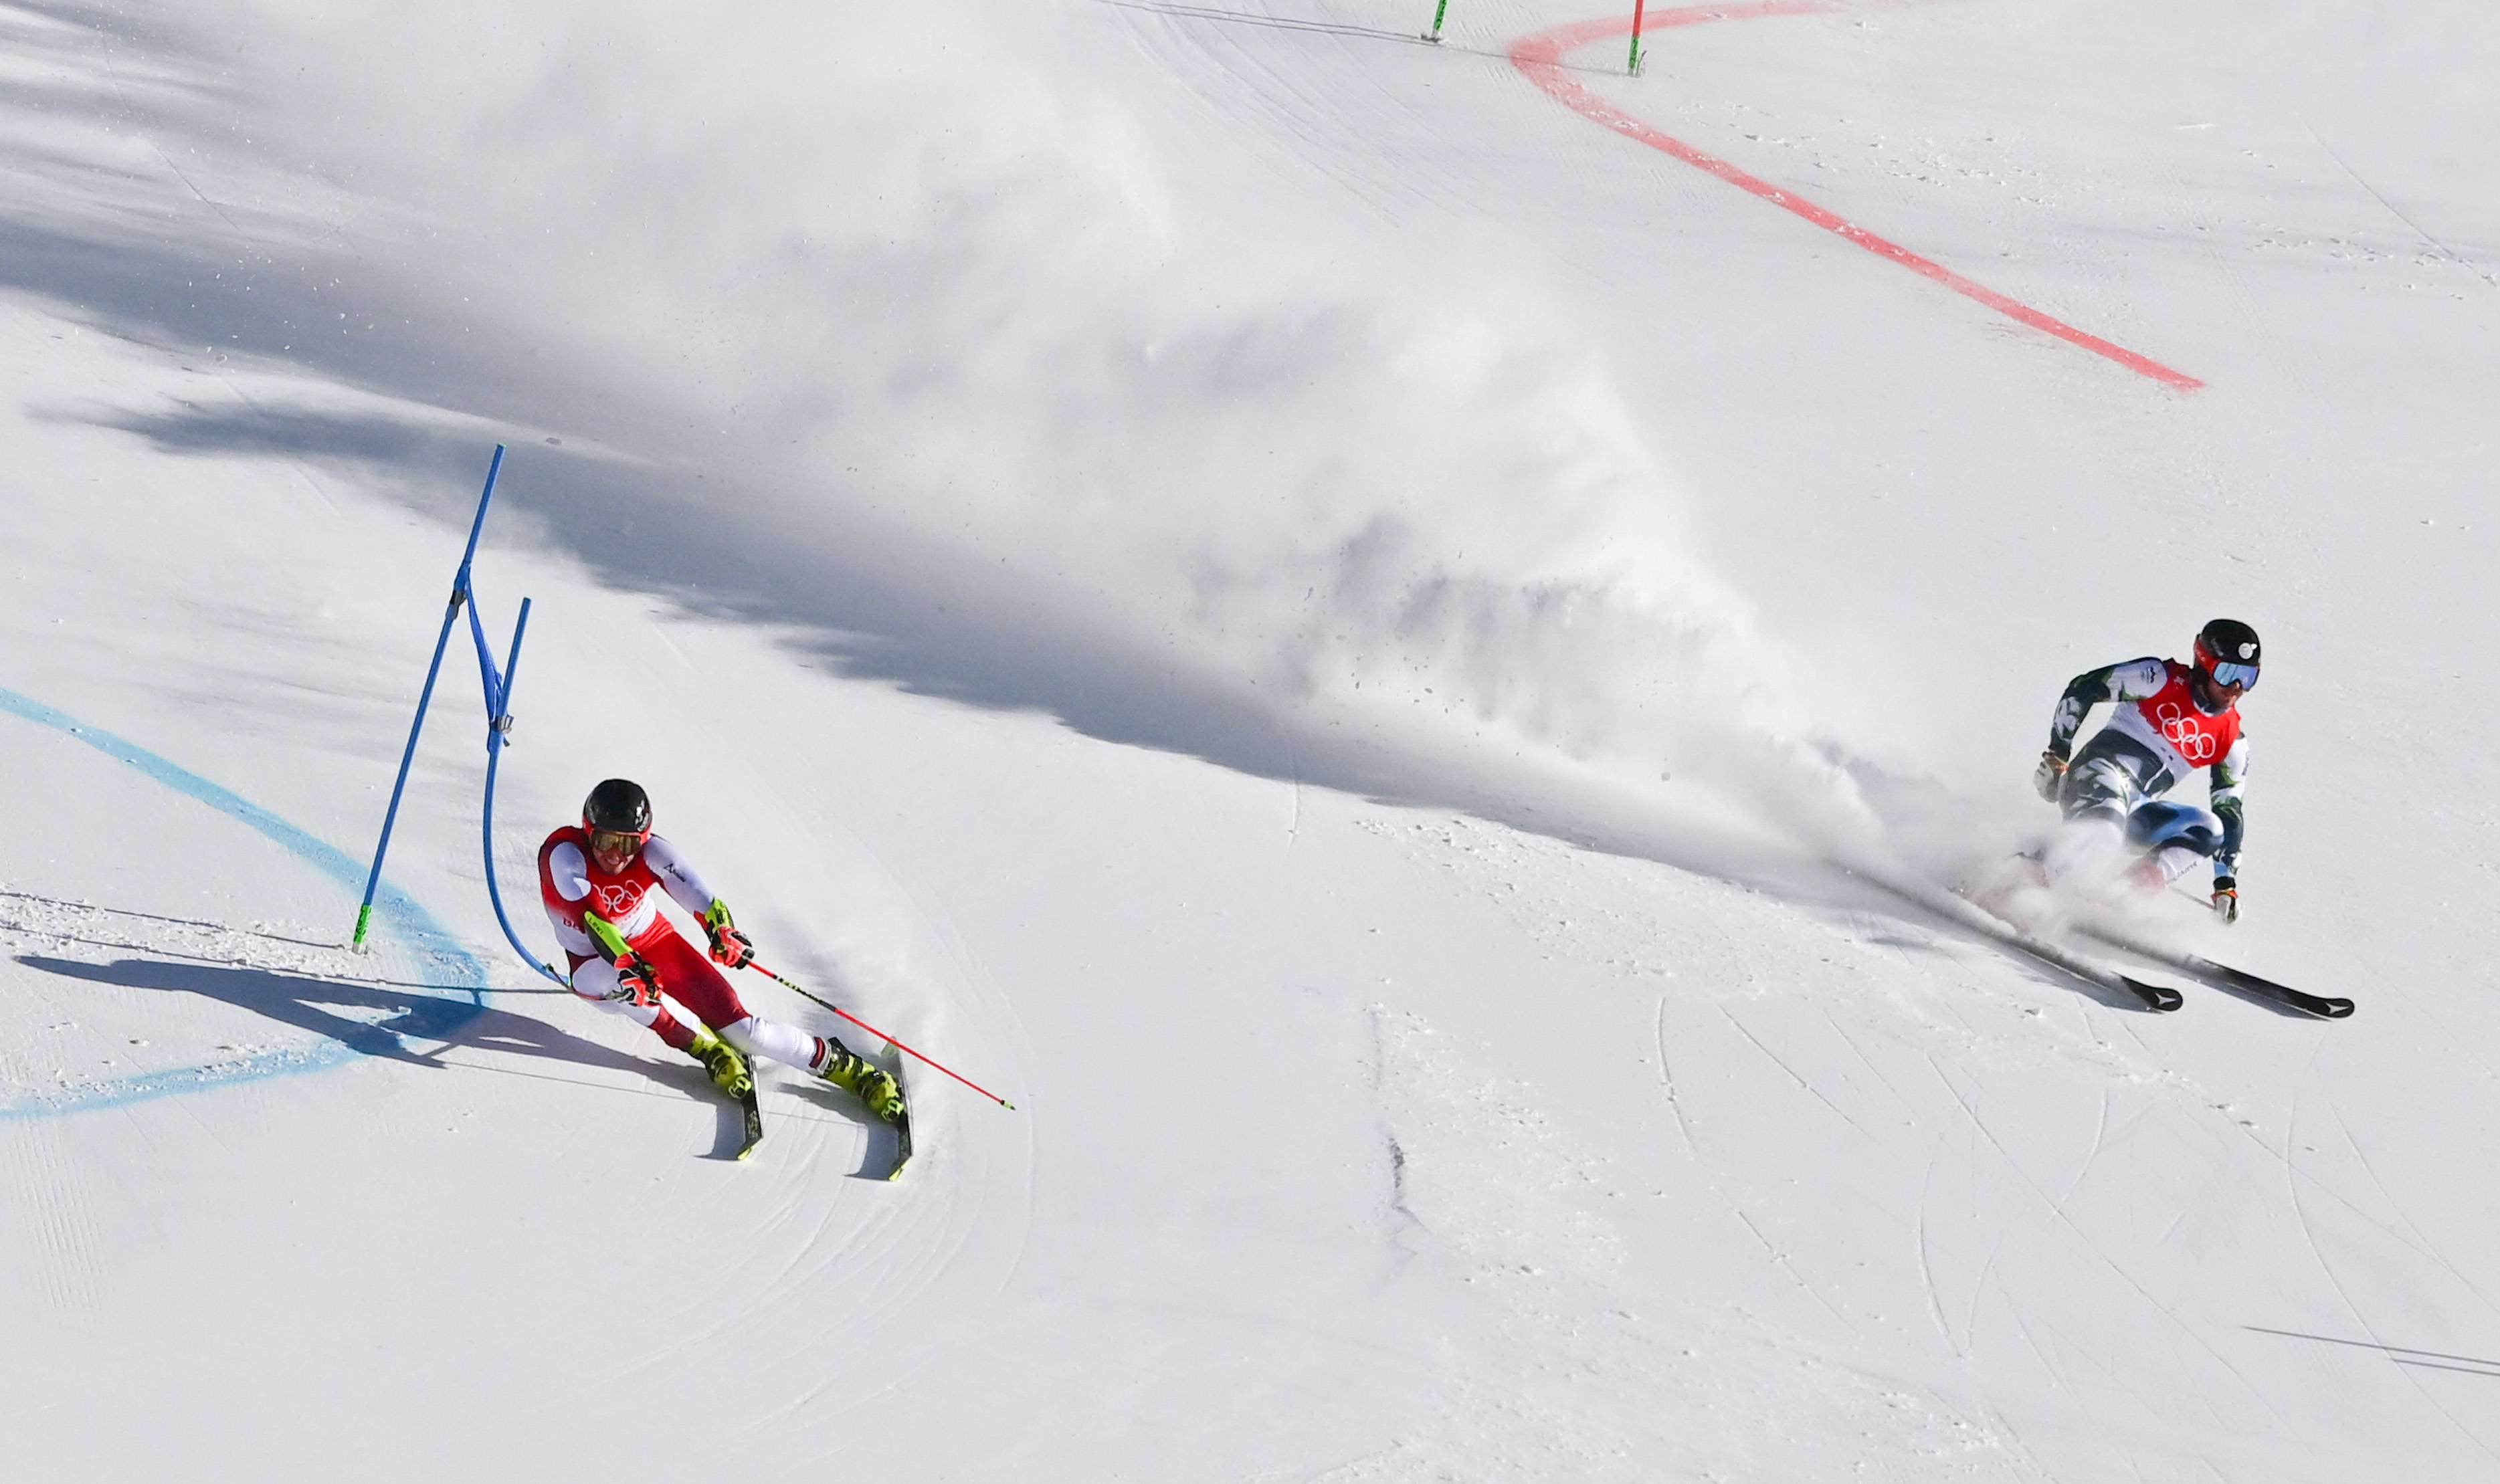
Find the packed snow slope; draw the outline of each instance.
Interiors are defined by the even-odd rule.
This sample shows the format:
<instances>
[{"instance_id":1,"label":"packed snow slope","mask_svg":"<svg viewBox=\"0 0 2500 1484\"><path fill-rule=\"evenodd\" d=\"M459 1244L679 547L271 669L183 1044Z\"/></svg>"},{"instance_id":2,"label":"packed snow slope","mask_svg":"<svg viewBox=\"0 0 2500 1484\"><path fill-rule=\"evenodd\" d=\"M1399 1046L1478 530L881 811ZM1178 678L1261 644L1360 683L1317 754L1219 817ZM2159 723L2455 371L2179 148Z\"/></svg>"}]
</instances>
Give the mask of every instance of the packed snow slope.
<instances>
[{"instance_id":1,"label":"packed snow slope","mask_svg":"<svg viewBox=\"0 0 2500 1484\"><path fill-rule=\"evenodd\" d=\"M2035 0L1655 10L1637 78L1621 17L1551 0L1455 0L1435 45L1429 0L675 5L0 3L0 493L11 541L0 675L1 1413L12 1475L51 1480L813 1476L885 1480L2500 1480L2500 1066L2489 412L2500 356L2500 21L2487 7ZM343 950L485 463L510 446L476 582L491 643L532 597L491 861L534 953L533 852L600 777L633 776L776 968L1013 1100L1010 1113L913 1064L919 1160L886 1185L886 1136L840 1094L770 1070L756 1159L692 1064L543 981L501 939L478 841L484 734L469 637L455 634L392 849L376 953ZM1872 887L1867 870L1955 878L2046 827L2026 779L2056 693L2081 668L2184 646L2223 613L2266 634L2241 926L2176 896L2140 909L2147 930L2361 1006L2329 1025L2195 988L2171 1016L2117 1005ZM894 1053L752 974L754 1008Z\"/></svg>"}]
</instances>

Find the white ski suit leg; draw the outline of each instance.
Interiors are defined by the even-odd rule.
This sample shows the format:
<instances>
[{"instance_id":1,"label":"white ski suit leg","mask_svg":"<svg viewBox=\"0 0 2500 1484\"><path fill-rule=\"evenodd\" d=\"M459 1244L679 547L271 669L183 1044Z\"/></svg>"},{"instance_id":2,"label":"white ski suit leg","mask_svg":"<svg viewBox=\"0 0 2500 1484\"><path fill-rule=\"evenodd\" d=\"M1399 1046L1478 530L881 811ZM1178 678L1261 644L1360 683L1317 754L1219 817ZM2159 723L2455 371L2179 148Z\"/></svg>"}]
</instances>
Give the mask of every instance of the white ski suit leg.
<instances>
[{"instance_id":1,"label":"white ski suit leg","mask_svg":"<svg viewBox=\"0 0 2500 1484\"><path fill-rule=\"evenodd\" d=\"M819 1038L783 1023L752 1016L721 1028L722 1037L751 1059L762 1055L811 1074L816 1073L824 1053L824 1042Z\"/></svg>"}]
</instances>

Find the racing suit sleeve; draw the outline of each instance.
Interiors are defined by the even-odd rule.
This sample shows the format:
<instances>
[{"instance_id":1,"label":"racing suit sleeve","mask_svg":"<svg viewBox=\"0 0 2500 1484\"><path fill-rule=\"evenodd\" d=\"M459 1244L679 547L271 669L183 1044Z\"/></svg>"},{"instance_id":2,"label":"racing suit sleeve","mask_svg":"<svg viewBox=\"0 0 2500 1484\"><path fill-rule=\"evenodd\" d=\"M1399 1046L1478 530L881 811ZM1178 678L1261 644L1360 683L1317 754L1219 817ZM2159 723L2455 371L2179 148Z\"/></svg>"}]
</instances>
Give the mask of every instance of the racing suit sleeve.
<instances>
[{"instance_id":1,"label":"racing suit sleeve","mask_svg":"<svg viewBox=\"0 0 2500 1484\"><path fill-rule=\"evenodd\" d=\"M2129 701L2145 699L2157 694L2168 682L2168 665L2158 658L2149 657L2088 671L2072 679L2056 706L2047 751L2062 759L2070 757L2074 739L2091 707L2105 701Z\"/></svg>"},{"instance_id":2,"label":"racing suit sleeve","mask_svg":"<svg viewBox=\"0 0 2500 1484\"><path fill-rule=\"evenodd\" d=\"M565 952L574 957L588 958L601 953L588 925L587 900L591 889L587 860L578 846L564 841L543 849L541 862L542 904Z\"/></svg>"},{"instance_id":3,"label":"racing suit sleeve","mask_svg":"<svg viewBox=\"0 0 2500 1484\"><path fill-rule=\"evenodd\" d=\"M644 845L642 859L674 901L697 919L702 919L710 909L714 895L677 850L663 838L654 835Z\"/></svg>"},{"instance_id":4,"label":"racing suit sleeve","mask_svg":"<svg viewBox=\"0 0 2500 1484\"><path fill-rule=\"evenodd\" d=\"M2244 834L2244 812L2243 793L2249 770L2249 741L2243 733L2224 756L2209 767L2209 795L2211 808L2222 824L2222 840L2213 858L2217 878L2237 879L2237 864Z\"/></svg>"}]
</instances>

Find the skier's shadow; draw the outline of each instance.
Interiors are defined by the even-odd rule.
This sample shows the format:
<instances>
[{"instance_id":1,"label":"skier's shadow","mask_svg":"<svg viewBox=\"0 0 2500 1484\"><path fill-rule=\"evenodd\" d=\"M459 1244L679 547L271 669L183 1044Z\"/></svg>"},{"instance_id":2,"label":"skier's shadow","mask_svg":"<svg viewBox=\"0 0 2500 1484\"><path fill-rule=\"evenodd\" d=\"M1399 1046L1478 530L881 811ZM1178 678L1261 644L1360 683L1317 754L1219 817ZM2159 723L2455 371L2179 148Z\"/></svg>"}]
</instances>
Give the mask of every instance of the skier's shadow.
<instances>
[{"instance_id":1,"label":"skier's shadow","mask_svg":"<svg viewBox=\"0 0 2500 1484\"><path fill-rule=\"evenodd\" d=\"M899 1136L894 1128L873 1115L858 1096L809 1077L793 1087L802 1099L818 1110L860 1127L868 1138L868 1150L861 1168L852 1173L851 1178L882 1181L897 1150Z\"/></svg>"},{"instance_id":2,"label":"skier's shadow","mask_svg":"<svg viewBox=\"0 0 2500 1484\"><path fill-rule=\"evenodd\" d=\"M64 977L127 987L197 994L335 1041L363 1055L440 1069L440 1051L420 1052L410 1042L466 1046L615 1070L641 1071L674 1087L681 1086L647 1062L564 1032L531 1017L481 1006L468 999L421 992L399 985L346 982L258 969L140 958L98 964L21 954L15 960L27 967ZM383 1012L381 1020L357 1018L341 1011Z\"/></svg>"},{"instance_id":3,"label":"skier's shadow","mask_svg":"<svg viewBox=\"0 0 2500 1484\"><path fill-rule=\"evenodd\" d=\"M408 1043L430 1042L640 1074L697 1102L712 1102L701 1068L661 1066L560 1030L535 1018L397 984L345 982L267 970L129 957L102 964L20 954L16 961L30 968L69 978L127 987L198 994L340 1043L359 1054L442 1070L441 1051L421 1052ZM722 1108L712 1156L731 1159L742 1139L742 1120L736 1107ZM336 1010L380 1012L388 1017L378 1020L356 1018Z\"/></svg>"}]
</instances>

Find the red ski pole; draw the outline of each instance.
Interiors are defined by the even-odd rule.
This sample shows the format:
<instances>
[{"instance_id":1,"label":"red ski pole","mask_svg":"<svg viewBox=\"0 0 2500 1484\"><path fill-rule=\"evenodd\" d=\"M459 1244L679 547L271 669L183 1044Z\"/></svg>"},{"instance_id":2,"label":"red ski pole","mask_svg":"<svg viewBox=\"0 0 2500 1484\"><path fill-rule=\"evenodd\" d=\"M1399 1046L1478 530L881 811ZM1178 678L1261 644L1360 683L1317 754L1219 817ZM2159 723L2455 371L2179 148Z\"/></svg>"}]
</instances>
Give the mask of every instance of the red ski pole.
<instances>
[{"instance_id":1,"label":"red ski pole","mask_svg":"<svg viewBox=\"0 0 2500 1484\"><path fill-rule=\"evenodd\" d=\"M941 1064L756 961L750 958L745 965L763 974L796 993L950 1077L972 1090L1011 1111L1015 1111L1015 1105L980 1086Z\"/></svg>"}]
</instances>

